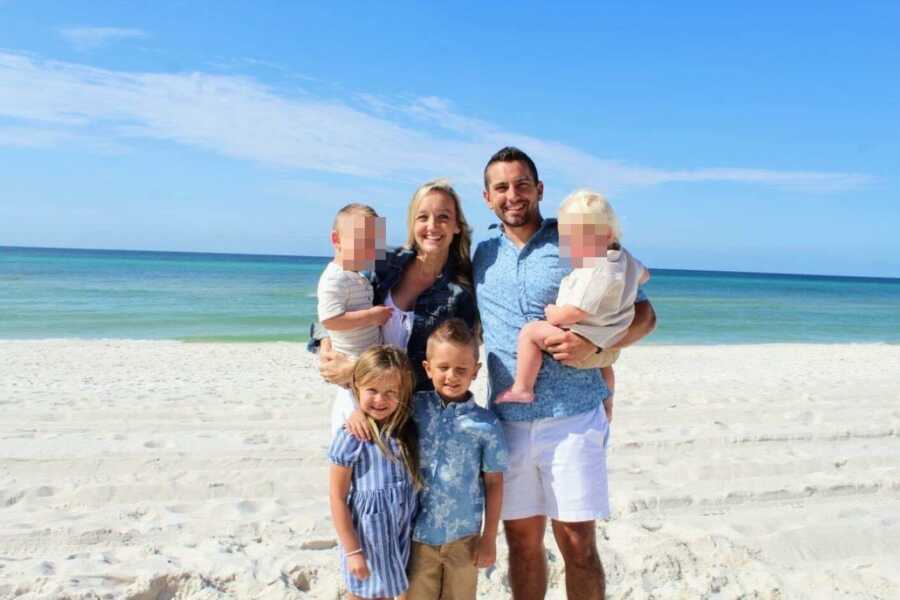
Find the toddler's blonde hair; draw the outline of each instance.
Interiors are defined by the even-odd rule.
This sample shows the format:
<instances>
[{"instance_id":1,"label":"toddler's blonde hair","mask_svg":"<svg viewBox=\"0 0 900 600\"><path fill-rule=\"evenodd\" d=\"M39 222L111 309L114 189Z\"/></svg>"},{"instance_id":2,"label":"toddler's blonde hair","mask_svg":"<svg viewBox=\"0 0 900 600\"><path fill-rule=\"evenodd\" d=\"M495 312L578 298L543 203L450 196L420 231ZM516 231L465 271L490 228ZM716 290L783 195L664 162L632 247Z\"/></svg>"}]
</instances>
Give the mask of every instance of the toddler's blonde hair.
<instances>
[{"instance_id":1,"label":"toddler's blonde hair","mask_svg":"<svg viewBox=\"0 0 900 600\"><path fill-rule=\"evenodd\" d=\"M615 241L621 240L621 230L618 219L613 208L606 198L601 194L588 189L578 189L564 199L560 206L558 214L559 222L569 224L588 224L600 226L608 226Z\"/></svg>"}]
</instances>

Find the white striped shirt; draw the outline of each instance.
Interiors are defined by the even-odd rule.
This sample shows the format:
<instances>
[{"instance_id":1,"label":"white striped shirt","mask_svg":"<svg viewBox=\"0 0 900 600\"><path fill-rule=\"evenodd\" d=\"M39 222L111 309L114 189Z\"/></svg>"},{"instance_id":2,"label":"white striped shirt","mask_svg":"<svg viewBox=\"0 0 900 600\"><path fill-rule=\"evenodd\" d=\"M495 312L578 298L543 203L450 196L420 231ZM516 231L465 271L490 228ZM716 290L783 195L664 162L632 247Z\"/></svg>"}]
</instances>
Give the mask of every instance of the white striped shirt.
<instances>
[{"instance_id":1,"label":"white striped shirt","mask_svg":"<svg viewBox=\"0 0 900 600\"><path fill-rule=\"evenodd\" d=\"M319 280L317 292L318 304L318 320L322 322L345 313L373 307L373 289L370 281L358 272L344 270L333 260L326 267ZM381 342L381 332L379 326L368 326L350 330L338 331L328 330L334 350L356 358L368 348Z\"/></svg>"}]
</instances>

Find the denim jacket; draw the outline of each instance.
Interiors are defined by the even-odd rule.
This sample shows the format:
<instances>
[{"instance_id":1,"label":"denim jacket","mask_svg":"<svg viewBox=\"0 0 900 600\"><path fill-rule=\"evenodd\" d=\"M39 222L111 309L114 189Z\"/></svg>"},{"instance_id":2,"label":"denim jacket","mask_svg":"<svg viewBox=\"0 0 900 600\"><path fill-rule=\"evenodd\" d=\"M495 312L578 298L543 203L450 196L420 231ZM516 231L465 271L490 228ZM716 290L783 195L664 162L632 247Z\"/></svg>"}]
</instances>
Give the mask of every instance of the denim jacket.
<instances>
[{"instance_id":1,"label":"denim jacket","mask_svg":"<svg viewBox=\"0 0 900 600\"><path fill-rule=\"evenodd\" d=\"M433 390L433 386L425 373L422 363L425 359L426 342L430 334L445 320L455 317L463 319L469 327L474 329L478 320L478 313L474 293L470 290L453 280L455 272L455 260L451 255L445 267L432 286L419 295L413 308L414 316L412 331L406 350L416 375L416 391ZM375 272L370 274L374 290L374 304L382 304L391 289L398 284L406 268L415 258L415 251L401 247L387 251L384 259L376 262ZM309 348L314 352L319 340L327 336L327 331L322 328L320 322L311 324Z\"/></svg>"}]
</instances>

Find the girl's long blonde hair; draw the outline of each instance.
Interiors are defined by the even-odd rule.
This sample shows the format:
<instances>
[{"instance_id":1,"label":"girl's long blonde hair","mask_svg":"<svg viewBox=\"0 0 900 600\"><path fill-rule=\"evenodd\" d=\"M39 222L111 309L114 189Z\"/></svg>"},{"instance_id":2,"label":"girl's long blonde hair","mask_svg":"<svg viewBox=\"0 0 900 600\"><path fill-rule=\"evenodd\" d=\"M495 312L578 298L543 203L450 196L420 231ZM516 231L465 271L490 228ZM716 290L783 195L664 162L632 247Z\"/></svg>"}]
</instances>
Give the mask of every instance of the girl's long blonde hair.
<instances>
[{"instance_id":1,"label":"girl's long blonde hair","mask_svg":"<svg viewBox=\"0 0 900 600\"><path fill-rule=\"evenodd\" d=\"M401 350L393 346L383 345L370 348L359 357L354 367L351 380L351 389L358 405L359 401L359 388L364 386L366 382L394 373L399 374L398 407L384 425L380 425L372 418L366 415L371 434L371 438L385 456L392 461L401 460L417 488L421 488L421 479L418 469L418 442L416 428L411 419L412 399L415 383L415 375L407 355ZM393 436L398 442L400 457L394 454L386 442Z\"/></svg>"},{"instance_id":2,"label":"girl's long blonde hair","mask_svg":"<svg viewBox=\"0 0 900 600\"><path fill-rule=\"evenodd\" d=\"M409 206L407 218L408 236L405 246L414 251L418 250L415 238L414 227L416 214L422 200L429 194L434 192L443 193L453 201L460 233L455 234L450 247L448 260L455 264L455 281L471 291L473 290L473 276L472 265L470 256L472 231L465 218L459 197L448 180L443 178L430 181L419 187L413 195Z\"/></svg>"}]
</instances>

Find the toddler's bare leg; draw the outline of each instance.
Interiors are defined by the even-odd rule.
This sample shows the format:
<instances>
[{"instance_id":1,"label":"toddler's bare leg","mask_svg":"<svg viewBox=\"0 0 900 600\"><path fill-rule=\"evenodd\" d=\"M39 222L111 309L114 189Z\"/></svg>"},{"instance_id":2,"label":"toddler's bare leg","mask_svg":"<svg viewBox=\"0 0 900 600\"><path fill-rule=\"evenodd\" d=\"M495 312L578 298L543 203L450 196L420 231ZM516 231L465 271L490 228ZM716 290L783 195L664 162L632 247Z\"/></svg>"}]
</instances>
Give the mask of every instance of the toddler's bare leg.
<instances>
[{"instance_id":1,"label":"toddler's bare leg","mask_svg":"<svg viewBox=\"0 0 900 600\"><path fill-rule=\"evenodd\" d=\"M522 328L518 337L516 367L516 378L511 388L497 397L497 402L532 402L534 394L534 387L542 362L542 353L544 349L544 340L548 337L563 333L565 331L545 321L534 321L527 324Z\"/></svg>"}]
</instances>

